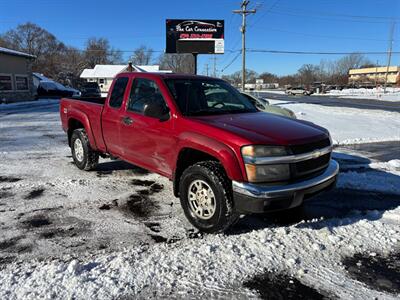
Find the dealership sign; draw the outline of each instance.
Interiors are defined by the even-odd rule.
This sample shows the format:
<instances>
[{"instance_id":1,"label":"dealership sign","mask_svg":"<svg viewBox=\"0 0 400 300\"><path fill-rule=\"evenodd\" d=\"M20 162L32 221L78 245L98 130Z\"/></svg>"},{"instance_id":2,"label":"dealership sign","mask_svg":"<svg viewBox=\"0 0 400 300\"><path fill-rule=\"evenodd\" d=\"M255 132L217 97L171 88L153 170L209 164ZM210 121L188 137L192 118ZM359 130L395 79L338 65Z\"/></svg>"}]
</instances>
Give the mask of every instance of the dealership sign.
<instances>
[{"instance_id":1,"label":"dealership sign","mask_svg":"<svg viewBox=\"0 0 400 300\"><path fill-rule=\"evenodd\" d=\"M166 53L187 53L210 54L224 54L224 20L198 20L168 19L166 22Z\"/></svg>"}]
</instances>

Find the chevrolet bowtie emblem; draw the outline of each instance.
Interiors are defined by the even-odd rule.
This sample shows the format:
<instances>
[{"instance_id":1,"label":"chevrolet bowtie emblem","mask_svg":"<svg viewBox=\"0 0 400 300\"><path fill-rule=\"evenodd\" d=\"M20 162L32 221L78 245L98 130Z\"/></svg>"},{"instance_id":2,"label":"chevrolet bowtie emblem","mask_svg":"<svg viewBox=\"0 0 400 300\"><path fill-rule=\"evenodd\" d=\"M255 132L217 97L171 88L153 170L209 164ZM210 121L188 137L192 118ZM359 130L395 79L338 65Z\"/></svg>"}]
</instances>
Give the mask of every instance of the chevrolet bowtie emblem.
<instances>
[{"instance_id":1,"label":"chevrolet bowtie emblem","mask_svg":"<svg viewBox=\"0 0 400 300\"><path fill-rule=\"evenodd\" d=\"M321 156L321 151L317 150L315 152L314 150L312 154L313 158L317 158L317 157Z\"/></svg>"}]
</instances>

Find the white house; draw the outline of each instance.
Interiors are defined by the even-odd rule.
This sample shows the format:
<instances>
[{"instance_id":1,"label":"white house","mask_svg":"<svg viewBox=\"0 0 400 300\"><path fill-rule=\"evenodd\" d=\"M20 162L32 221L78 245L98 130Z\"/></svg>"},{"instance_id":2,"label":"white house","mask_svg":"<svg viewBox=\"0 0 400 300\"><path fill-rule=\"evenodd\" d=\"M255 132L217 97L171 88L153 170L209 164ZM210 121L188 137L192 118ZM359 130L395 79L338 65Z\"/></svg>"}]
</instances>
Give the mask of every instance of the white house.
<instances>
[{"instance_id":1,"label":"white house","mask_svg":"<svg viewBox=\"0 0 400 300\"><path fill-rule=\"evenodd\" d=\"M101 90L102 94L107 94L110 87L115 76L120 73L127 71L129 65L97 65L92 69L84 69L80 76L82 78L89 82L97 82ZM131 65L135 72L171 72L169 71L159 70L159 65L153 65L141 66Z\"/></svg>"}]
</instances>

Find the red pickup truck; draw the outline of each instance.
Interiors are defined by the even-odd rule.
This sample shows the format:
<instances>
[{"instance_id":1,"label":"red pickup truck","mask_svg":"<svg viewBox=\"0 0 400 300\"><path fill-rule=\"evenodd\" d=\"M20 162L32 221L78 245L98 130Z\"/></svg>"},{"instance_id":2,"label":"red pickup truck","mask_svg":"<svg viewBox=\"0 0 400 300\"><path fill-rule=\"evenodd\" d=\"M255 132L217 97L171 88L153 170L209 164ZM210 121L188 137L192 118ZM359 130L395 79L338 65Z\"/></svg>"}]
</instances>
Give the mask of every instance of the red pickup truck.
<instances>
[{"instance_id":1,"label":"red pickup truck","mask_svg":"<svg viewBox=\"0 0 400 300\"><path fill-rule=\"evenodd\" d=\"M197 228L206 232L222 232L236 221L241 214L256 213L293 208L301 205L304 199L335 186L339 166L331 157L332 146L330 136L327 130L309 122L301 121L258 111L248 99L223 80L200 76L154 73L121 73L115 79L107 98L61 99L60 112L63 128L67 135L74 162L82 170L95 169L99 156L118 158L167 177L173 182L175 196L179 197L186 217Z\"/></svg>"}]
</instances>

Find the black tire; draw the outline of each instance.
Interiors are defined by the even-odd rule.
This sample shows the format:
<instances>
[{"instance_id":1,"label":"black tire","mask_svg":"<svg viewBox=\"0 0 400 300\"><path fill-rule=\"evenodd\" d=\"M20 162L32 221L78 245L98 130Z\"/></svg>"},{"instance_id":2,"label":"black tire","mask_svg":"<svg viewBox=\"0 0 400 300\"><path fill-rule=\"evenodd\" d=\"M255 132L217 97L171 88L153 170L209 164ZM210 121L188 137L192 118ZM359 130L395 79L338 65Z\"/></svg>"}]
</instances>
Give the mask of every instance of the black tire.
<instances>
[{"instance_id":1,"label":"black tire","mask_svg":"<svg viewBox=\"0 0 400 300\"><path fill-rule=\"evenodd\" d=\"M71 138L71 151L73 159L75 164L79 169L88 171L95 169L98 163L99 158L99 154L91 148L85 129L81 128L82 129L77 129L73 131ZM75 142L78 138L82 144L83 150L83 155L80 160L77 156L75 146Z\"/></svg>"},{"instance_id":2,"label":"black tire","mask_svg":"<svg viewBox=\"0 0 400 300\"><path fill-rule=\"evenodd\" d=\"M225 231L238 220L239 214L235 212L233 204L233 199L231 183L220 163L213 161L204 161L191 166L186 169L181 176L179 189L180 193L180 202L186 216L190 223L201 231L208 233L216 233ZM207 183L214 193L215 199L215 211L211 218L206 220L200 218L191 210L189 202L189 186L196 180L201 180Z\"/></svg>"}]
</instances>

